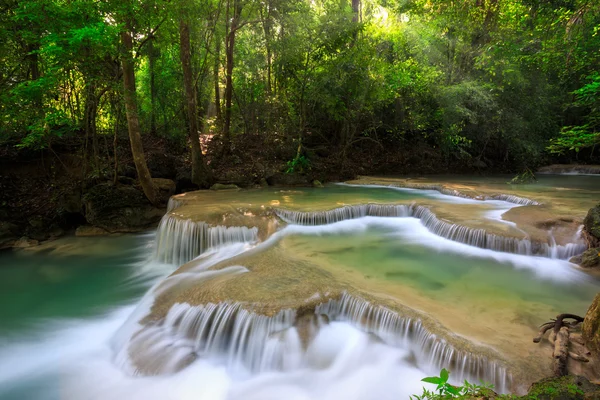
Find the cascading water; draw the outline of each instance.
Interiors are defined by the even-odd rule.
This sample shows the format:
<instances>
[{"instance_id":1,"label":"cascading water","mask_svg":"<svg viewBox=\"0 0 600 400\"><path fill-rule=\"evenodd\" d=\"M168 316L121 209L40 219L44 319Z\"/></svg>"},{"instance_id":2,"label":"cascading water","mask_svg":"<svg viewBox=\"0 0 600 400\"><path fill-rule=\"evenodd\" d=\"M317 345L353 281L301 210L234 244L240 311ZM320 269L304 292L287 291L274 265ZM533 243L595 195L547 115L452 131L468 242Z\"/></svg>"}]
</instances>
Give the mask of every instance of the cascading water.
<instances>
[{"instance_id":1,"label":"cascading water","mask_svg":"<svg viewBox=\"0 0 600 400\"><path fill-rule=\"evenodd\" d=\"M163 320L150 324L132 335L126 350L137 373L147 375L174 373L184 368L197 359L210 359L224 365L231 370L255 374L270 371L288 371L300 368L316 368L315 361L307 355L306 350L322 328L332 322L348 323L365 332L374 335L388 345L410 350L417 366L433 374L443 368L451 368L455 382L466 380L491 382L499 392L506 392L511 384L511 378L506 368L486 357L458 350L453 346L427 330L419 319L405 318L386 308L373 305L366 301L344 293L340 299L332 299L317 306L312 314L298 318L295 310L285 309L272 316L259 315L245 310L242 304L226 302L199 306L178 303L173 305ZM312 334L307 334L305 326L308 322Z\"/></svg>"},{"instance_id":2,"label":"cascading water","mask_svg":"<svg viewBox=\"0 0 600 400\"><path fill-rule=\"evenodd\" d=\"M551 243L544 243L534 242L526 238L515 238L502 236L489 233L482 229L476 229L440 220L433 212L426 207L415 205L389 205L367 204L368 205L345 206L327 211L305 212L280 209L275 210L276 214L287 223L301 225L323 225L367 216L390 217L414 217L420 219L421 223L431 232L441 237L468 245L490 250L525 255L535 255L553 258L567 259L584 251L586 247L584 243L570 243L566 245L557 245L552 236L550 236Z\"/></svg>"},{"instance_id":3,"label":"cascading water","mask_svg":"<svg viewBox=\"0 0 600 400\"><path fill-rule=\"evenodd\" d=\"M187 219L181 219L167 213L162 219L157 230L155 250L155 260L162 262L180 265L191 260L211 248L233 243L255 243L258 239L258 228L254 227L250 228L244 226L238 227L212 226L204 222L198 222Z\"/></svg>"},{"instance_id":4,"label":"cascading water","mask_svg":"<svg viewBox=\"0 0 600 400\"><path fill-rule=\"evenodd\" d=\"M176 372L186 366L197 358L207 358L220 359L231 368L242 366L254 372L282 369L284 351L274 351L275 342L271 335L291 327L296 313L292 310L283 310L273 317L254 314L242 308L240 303L224 303L195 306L178 303L173 305L162 322L148 326L132 336L128 351L134 357L138 372L145 374L167 374Z\"/></svg>"},{"instance_id":5,"label":"cascading water","mask_svg":"<svg viewBox=\"0 0 600 400\"><path fill-rule=\"evenodd\" d=\"M506 392L511 383L512 378L505 368L496 362L489 360L485 357L455 349L452 345L428 331L418 319L405 318L384 307L375 306L364 300L344 293L339 300L333 299L326 303L319 305L314 312L326 315L332 320L346 321L369 333L374 334L388 344L411 349L419 366L432 373L436 373L442 368L446 368L452 371L454 381L459 382L465 379L477 382L481 381L492 383L498 392Z\"/></svg>"},{"instance_id":6,"label":"cascading water","mask_svg":"<svg viewBox=\"0 0 600 400\"><path fill-rule=\"evenodd\" d=\"M529 199L513 195L501 194L486 196L485 199L488 200L498 200L507 202L519 205L540 205L540 203L536 201Z\"/></svg>"},{"instance_id":7,"label":"cascading water","mask_svg":"<svg viewBox=\"0 0 600 400\"><path fill-rule=\"evenodd\" d=\"M407 217L411 215L411 207L407 205L391 205L365 204L361 205L345 206L326 211L306 212L294 211L283 209L276 209L275 211L278 216L287 223L301 225L322 225L369 216L382 217Z\"/></svg>"}]
</instances>

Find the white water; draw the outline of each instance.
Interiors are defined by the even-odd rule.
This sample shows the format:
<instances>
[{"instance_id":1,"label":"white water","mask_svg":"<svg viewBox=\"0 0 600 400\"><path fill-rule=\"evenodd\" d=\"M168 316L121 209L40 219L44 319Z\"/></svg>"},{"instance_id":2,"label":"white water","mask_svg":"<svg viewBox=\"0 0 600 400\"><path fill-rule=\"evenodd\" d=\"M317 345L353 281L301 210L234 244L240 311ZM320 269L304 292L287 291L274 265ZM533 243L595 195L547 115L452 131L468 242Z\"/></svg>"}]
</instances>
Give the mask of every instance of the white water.
<instances>
[{"instance_id":1,"label":"white water","mask_svg":"<svg viewBox=\"0 0 600 400\"><path fill-rule=\"evenodd\" d=\"M587 247L580 238L578 234L573 238L574 242L566 245L557 245L551 233L549 233L549 243L537 243L525 238L521 239L496 235L487 232L483 229L476 229L440 220L435 214L426 207L414 205L389 205L368 204L364 205L346 206L326 211L310 212L293 211L282 209L276 209L277 215L287 223L301 225L320 225L336 223L341 221L365 217L417 217L423 226L439 237L471 246L495 251L526 255L537 255L551 258L568 259L583 252ZM493 218L497 217L496 211L492 211L489 215ZM501 210L510 209L505 206Z\"/></svg>"},{"instance_id":2,"label":"white water","mask_svg":"<svg viewBox=\"0 0 600 400\"><path fill-rule=\"evenodd\" d=\"M509 253L480 248L443 238L433 233L423 225L419 219L410 217L406 218L390 218L365 217L356 219L341 221L333 224L309 226L297 225L289 225L278 233L282 235L296 234L313 235L328 235L342 233L360 234L371 227L383 227L391 230L387 235L397 237L400 243L413 244L424 246L441 253L451 253L468 257L487 259L491 259L515 268L529 270L538 278L567 283L590 280L590 276L575 268L572 264L565 260Z\"/></svg>"},{"instance_id":3,"label":"white water","mask_svg":"<svg viewBox=\"0 0 600 400\"><path fill-rule=\"evenodd\" d=\"M195 267L155 285L153 294L146 295L136 306L124 306L91 319L43 321L34 335L0 339L0 399L62 399L66 400L107 399L205 399L209 400L342 399L407 399L409 395L422 392L420 378L439 371L439 367L450 367L453 378L492 379L499 390L505 390L510 381L503 367L484 358L459 351L425 330L419 321L403 318L385 309L370 307L361 299L347 298L321 305L317 312L330 316L331 322L320 326L307 348L303 349L296 330L290 327L294 319L287 311L273 320L257 320L234 305L214 305L196 309L182 303L172 309L164 323L137 337L140 346L151 349L150 358L162 359L156 370L160 376L139 376L127 359L128 341L139 327L138 320L146 314L156 293L163 291L183 280L206 278L211 272L205 270L214 263L245 251L253 245L255 236L221 234L205 248L181 249L162 258L161 254L169 254L169 245L165 245L165 253L158 252L158 258L166 262L147 262L137 265L131 282L152 284L174 270L179 262L186 261L206 250L195 263ZM354 214L346 210L353 220L324 220L329 225L311 226L289 225L260 246L269 246L285 235L296 234L323 235L345 232L359 234L373 226L386 227L387 233L402 242L419 244L434 251L454 253L477 258L491 258L518 269L529 269L539 278L562 282L577 282L587 279L586 275L576 270L566 261L507 253L472 246L438 236L419 219L406 215L402 208L372 208L370 212ZM246 273L244 266L233 266L218 273ZM180 370L178 363L193 354L191 364ZM190 239L183 230L176 240L182 242ZM199 326L198 322L209 320L211 325ZM404 218L380 218L387 215Z\"/></svg>"},{"instance_id":4,"label":"white water","mask_svg":"<svg viewBox=\"0 0 600 400\"><path fill-rule=\"evenodd\" d=\"M419 381L426 374L411 363L408 351L379 343L368 335L344 323L332 323L322 329L302 357L311 364L276 372L256 374L241 370L234 372L211 360L199 360L180 372L172 375L145 377L133 376L116 367L110 345L113 334L132 311L134 307L128 306L90 320L56 320L44 327L42 335L5 342L0 351L0 399L121 400L164 400L169 399L186 400L313 399L407 399L409 395L420 392L422 385ZM26 385L31 388L26 396L10 390Z\"/></svg>"}]
</instances>

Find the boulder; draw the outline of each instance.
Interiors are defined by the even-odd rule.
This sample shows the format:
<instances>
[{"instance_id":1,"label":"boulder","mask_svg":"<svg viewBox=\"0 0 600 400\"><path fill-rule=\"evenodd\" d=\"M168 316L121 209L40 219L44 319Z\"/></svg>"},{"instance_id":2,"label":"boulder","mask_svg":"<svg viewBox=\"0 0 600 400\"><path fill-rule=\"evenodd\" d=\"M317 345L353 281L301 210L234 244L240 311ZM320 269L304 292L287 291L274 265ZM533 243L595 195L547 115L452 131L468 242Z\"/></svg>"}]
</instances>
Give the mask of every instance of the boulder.
<instances>
[{"instance_id":1,"label":"boulder","mask_svg":"<svg viewBox=\"0 0 600 400\"><path fill-rule=\"evenodd\" d=\"M577 256L571 258L570 262L578 264L583 268L590 269L595 269L600 270L600 247L596 248L592 248L587 250L583 253Z\"/></svg>"},{"instance_id":2,"label":"boulder","mask_svg":"<svg viewBox=\"0 0 600 400\"><path fill-rule=\"evenodd\" d=\"M170 197L176 193L176 184L173 180L161 178L153 178L152 180L155 187L157 191L158 199L159 203L163 204L167 203Z\"/></svg>"},{"instance_id":3,"label":"boulder","mask_svg":"<svg viewBox=\"0 0 600 400\"><path fill-rule=\"evenodd\" d=\"M322 183L318 180L316 180L316 179L312 181L312 186L318 188L322 188L324 187Z\"/></svg>"},{"instance_id":4,"label":"boulder","mask_svg":"<svg viewBox=\"0 0 600 400\"><path fill-rule=\"evenodd\" d=\"M35 246L40 245L38 241L24 236L17 240L13 245L14 248L26 248Z\"/></svg>"},{"instance_id":5,"label":"boulder","mask_svg":"<svg viewBox=\"0 0 600 400\"><path fill-rule=\"evenodd\" d=\"M597 356L600 356L600 293L598 293L593 301L586 314L582 326L582 335L586 343L588 349L596 353Z\"/></svg>"},{"instance_id":6,"label":"boulder","mask_svg":"<svg viewBox=\"0 0 600 400\"><path fill-rule=\"evenodd\" d=\"M590 247L600 247L600 204L597 205L589 210L587 215L584 220L584 228L583 232L586 239Z\"/></svg>"},{"instance_id":7,"label":"boulder","mask_svg":"<svg viewBox=\"0 0 600 400\"><path fill-rule=\"evenodd\" d=\"M135 232L143 230L151 226L160 220L164 212L150 204L149 202L141 191L131 186L123 186L104 183L92 187L83 197L83 203L85 210L85 216L86 220L89 224L103 229L111 233L120 232Z\"/></svg>"}]
</instances>

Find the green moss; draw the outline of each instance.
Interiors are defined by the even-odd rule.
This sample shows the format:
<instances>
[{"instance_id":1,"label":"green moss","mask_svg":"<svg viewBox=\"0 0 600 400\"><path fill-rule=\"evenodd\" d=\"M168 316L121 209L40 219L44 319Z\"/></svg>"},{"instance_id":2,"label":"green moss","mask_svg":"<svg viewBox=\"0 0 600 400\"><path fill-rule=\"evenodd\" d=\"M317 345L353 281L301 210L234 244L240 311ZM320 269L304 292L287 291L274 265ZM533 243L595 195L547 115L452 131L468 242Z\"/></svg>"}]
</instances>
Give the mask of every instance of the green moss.
<instances>
[{"instance_id":1,"label":"green moss","mask_svg":"<svg viewBox=\"0 0 600 400\"><path fill-rule=\"evenodd\" d=\"M590 383L587 379L576 376L565 376L558 378L548 378L540 381L533 384L528 394L521 399L534 400L573 400L586 398L586 394L598 392L598 387Z\"/></svg>"}]
</instances>

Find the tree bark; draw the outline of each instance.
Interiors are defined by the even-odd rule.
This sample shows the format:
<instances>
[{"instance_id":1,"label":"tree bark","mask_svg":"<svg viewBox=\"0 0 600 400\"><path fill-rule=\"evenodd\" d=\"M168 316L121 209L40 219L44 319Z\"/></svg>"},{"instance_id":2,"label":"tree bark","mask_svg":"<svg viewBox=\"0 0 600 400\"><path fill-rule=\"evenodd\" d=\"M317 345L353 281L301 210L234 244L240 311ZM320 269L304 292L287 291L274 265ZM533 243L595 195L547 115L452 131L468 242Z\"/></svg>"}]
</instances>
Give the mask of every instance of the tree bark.
<instances>
[{"instance_id":1,"label":"tree bark","mask_svg":"<svg viewBox=\"0 0 600 400\"><path fill-rule=\"evenodd\" d=\"M234 65L234 56L235 38L242 9L242 5L240 0L233 0L233 14L231 18L231 24L227 33L226 40L226 76L225 99L225 110L223 134L224 137L225 147L228 148L230 141L231 111L233 91L232 82L232 76ZM228 0L228 10L230 3Z\"/></svg>"},{"instance_id":2,"label":"tree bark","mask_svg":"<svg viewBox=\"0 0 600 400\"><path fill-rule=\"evenodd\" d=\"M361 1L359 0L352 0L353 18L353 22L356 23L360 22L360 5Z\"/></svg>"},{"instance_id":3,"label":"tree bark","mask_svg":"<svg viewBox=\"0 0 600 400\"><path fill-rule=\"evenodd\" d=\"M126 112L131 149L139 180L145 195L152 204L156 204L157 200L156 191L146 162L141 138L137 108L136 89L135 80L134 65L132 56L133 44L131 34L126 30L121 33L121 40L126 52L122 59L124 94Z\"/></svg>"},{"instance_id":4,"label":"tree bark","mask_svg":"<svg viewBox=\"0 0 600 400\"><path fill-rule=\"evenodd\" d=\"M148 43L148 64L150 79L150 102L151 106L150 113L150 130L152 135L156 135L156 99L155 68L155 63L157 55L154 43L155 38L153 34Z\"/></svg>"},{"instance_id":5,"label":"tree bark","mask_svg":"<svg viewBox=\"0 0 600 400\"><path fill-rule=\"evenodd\" d=\"M220 53L220 42L217 38L215 41L215 57L213 69L214 81L215 97L216 117L218 122L220 123L222 118L221 109L220 89L219 80Z\"/></svg>"},{"instance_id":6,"label":"tree bark","mask_svg":"<svg viewBox=\"0 0 600 400\"><path fill-rule=\"evenodd\" d=\"M210 179L208 169L203 159L199 138L198 131L197 104L191 64L191 49L189 25L182 17L179 24L180 42L180 57L182 65L184 86L185 91L189 138L191 142L192 160L192 182L202 187L208 187Z\"/></svg>"}]
</instances>

